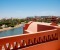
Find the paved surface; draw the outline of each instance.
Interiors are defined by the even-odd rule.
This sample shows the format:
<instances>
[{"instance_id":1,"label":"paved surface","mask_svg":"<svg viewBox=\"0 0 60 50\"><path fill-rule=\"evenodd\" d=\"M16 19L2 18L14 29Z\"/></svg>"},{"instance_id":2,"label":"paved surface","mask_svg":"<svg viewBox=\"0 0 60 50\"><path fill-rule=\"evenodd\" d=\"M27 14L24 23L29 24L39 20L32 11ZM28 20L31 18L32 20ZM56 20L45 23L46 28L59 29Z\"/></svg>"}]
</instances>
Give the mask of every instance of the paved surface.
<instances>
[{"instance_id":1,"label":"paved surface","mask_svg":"<svg viewBox=\"0 0 60 50\"><path fill-rule=\"evenodd\" d=\"M56 41L46 42L48 43L39 44L32 46L21 49L18 50L59 50L58 47L59 49L59 44L58 40L54 40Z\"/></svg>"}]
</instances>

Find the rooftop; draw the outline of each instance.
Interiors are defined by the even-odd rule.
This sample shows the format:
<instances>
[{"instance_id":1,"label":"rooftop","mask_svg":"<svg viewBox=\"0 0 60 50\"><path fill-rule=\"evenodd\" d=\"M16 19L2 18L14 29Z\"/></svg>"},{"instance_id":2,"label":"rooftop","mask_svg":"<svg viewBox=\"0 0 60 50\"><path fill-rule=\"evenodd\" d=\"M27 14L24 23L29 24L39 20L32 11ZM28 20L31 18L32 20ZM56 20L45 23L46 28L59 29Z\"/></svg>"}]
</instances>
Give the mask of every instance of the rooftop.
<instances>
[{"instance_id":1,"label":"rooftop","mask_svg":"<svg viewBox=\"0 0 60 50\"><path fill-rule=\"evenodd\" d=\"M30 22L27 24L29 24L28 28L24 31L26 31L30 33L38 32L41 31L54 29L55 28L50 25L52 23L48 23L40 22Z\"/></svg>"}]
</instances>

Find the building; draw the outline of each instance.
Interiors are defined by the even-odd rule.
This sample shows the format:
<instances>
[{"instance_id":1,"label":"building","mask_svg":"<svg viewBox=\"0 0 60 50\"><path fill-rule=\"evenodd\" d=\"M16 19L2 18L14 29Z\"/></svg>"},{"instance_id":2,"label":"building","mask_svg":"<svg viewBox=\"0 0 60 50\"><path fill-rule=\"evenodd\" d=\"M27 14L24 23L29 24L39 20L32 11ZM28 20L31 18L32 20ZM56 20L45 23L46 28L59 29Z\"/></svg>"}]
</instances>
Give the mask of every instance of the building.
<instances>
[{"instance_id":1,"label":"building","mask_svg":"<svg viewBox=\"0 0 60 50\"><path fill-rule=\"evenodd\" d=\"M21 50L19 49L24 50L60 50L60 44L59 46L60 42L60 26L58 26L54 21L56 20L53 21L52 19L52 23L46 23L40 22L42 23L38 22L34 22L32 21L26 24L25 23L24 30L23 29L24 33L22 35L18 35L14 36L4 37L0 38L0 50L5 50L3 49L8 50L19 50L17 49Z\"/></svg>"}]
</instances>

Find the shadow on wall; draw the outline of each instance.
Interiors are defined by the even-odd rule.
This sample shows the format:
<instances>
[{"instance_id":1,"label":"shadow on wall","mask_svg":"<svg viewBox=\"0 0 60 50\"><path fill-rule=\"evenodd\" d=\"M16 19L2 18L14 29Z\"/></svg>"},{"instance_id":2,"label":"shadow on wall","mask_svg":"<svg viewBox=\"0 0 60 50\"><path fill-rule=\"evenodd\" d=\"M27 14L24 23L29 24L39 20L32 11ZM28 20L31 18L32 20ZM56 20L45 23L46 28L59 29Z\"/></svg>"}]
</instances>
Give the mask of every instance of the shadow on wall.
<instances>
[{"instance_id":1,"label":"shadow on wall","mask_svg":"<svg viewBox=\"0 0 60 50\"><path fill-rule=\"evenodd\" d=\"M39 31L43 31L48 30L55 29L55 27L43 25L39 25L38 23L37 28L38 33Z\"/></svg>"}]
</instances>

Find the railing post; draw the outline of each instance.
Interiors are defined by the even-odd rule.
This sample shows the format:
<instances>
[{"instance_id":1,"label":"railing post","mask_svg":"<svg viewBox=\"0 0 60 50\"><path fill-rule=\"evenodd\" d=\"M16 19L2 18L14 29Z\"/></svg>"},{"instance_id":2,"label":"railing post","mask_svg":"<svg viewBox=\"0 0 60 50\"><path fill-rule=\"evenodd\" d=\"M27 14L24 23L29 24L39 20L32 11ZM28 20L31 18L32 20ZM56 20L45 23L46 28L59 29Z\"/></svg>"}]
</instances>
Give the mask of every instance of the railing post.
<instances>
[{"instance_id":1,"label":"railing post","mask_svg":"<svg viewBox=\"0 0 60 50\"><path fill-rule=\"evenodd\" d=\"M24 47L24 40L21 40L20 43L20 48Z\"/></svg>"},{"instance_id":2,"label":"railing post","mask_svg":"<svg viewBox=\"0 0 60 50\"><path fill-rule=\"evenodd\" d=\"M43 36L44 42L46 42L46 36Z\"/></svg>"},{"instance_id":3,"label":"railing post","mask_svg":"<svg viewBox=\"0 0 60 50\"><path fill-rule=\"evenodd\" d=\"M36 44L36 38L34 38L34 44Z\"/></svg>"},{"instance_id":4,"label":"railing post","mask_svg":"<svg viewBox=\"0 0 60 50\"><path fill-rule=\"evenodd\" d=\"M18 48L18 43L16 41L13 48L13 50L17 50Z\"/></svg>"},{"instance_id":5,"label":"railing post","mask_svg":"<svg viewBox=\"0 0 60 50\"><path fill-rule=\"evenodd\" d=\"M42 37L39 37L39 43L42 43Z\"/></svg>"},{"instance_id":6,"label":"railing post","mask_svg":"<svg viewBox=\"0 0 60 50\"><path fill-rule=\"evenodd\" d=\"M58 37L58 33L55 33L55 38L57 41Z\"/></svg>"}]
</instances>

